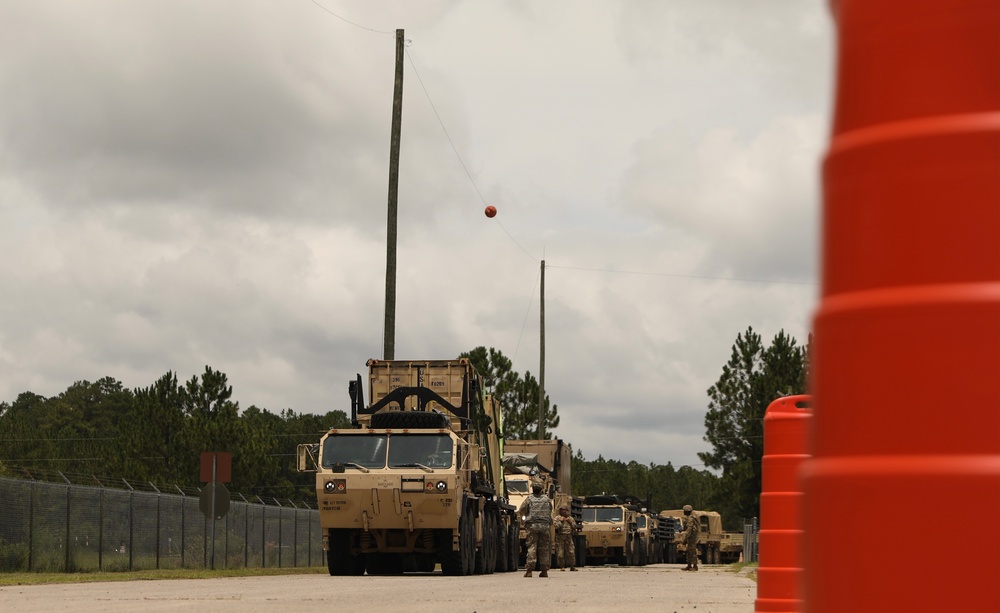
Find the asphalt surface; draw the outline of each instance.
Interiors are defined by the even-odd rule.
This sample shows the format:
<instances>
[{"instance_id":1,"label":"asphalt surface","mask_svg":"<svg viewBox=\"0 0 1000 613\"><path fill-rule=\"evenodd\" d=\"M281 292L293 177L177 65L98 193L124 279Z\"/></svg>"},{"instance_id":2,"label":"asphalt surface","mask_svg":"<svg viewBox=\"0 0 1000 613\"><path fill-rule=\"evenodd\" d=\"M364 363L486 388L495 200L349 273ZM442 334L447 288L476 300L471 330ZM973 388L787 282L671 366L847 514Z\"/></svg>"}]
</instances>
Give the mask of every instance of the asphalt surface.
<instances>
[{"instance_id":1,"label":"asphalt surface","mask_svg":"<svg viewBox=\"0 0 1000 613\"><path fill-rule=\"evenodd\" d=\"M328 610L386 612L441 613L474 611L478 613L535 611L616 612L753 613L757 584L743 574L733 573L728 566L703 567L696 573L682 572L679 565L653 565L644 567L588 567L575 572L552 570L549 578L524 578L523 572L463 577L445 577L437 573L424 575L340 577L316 574L185 580L166 580L14 586L0 586L0 610L21 613L49 613L62 610L87 613L200 611L209 613L296 612Z\"/></svg>"}]
</instances>

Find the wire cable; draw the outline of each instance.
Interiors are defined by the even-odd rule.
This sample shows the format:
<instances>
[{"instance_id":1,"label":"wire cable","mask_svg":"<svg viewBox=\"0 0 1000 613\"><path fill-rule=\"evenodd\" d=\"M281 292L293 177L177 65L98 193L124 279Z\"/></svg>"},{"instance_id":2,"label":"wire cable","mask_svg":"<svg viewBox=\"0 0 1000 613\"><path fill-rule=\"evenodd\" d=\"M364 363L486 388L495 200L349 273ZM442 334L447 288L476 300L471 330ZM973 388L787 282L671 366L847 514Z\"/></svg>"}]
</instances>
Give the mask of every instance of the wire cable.
<instances>
[{"instance_id":1,"label":"wire cable","mask_svg":"<svg viewBox=\"0 0 1000 613\"><path fill-rule=\"evenodd\" d=\"M394 34L394 32L378 30L376 29L364 26L349 20L335 13L315 0L310 0L313 4L333 16L351 25L363 30L381 34Z\"/></svg>"}]
</instances>

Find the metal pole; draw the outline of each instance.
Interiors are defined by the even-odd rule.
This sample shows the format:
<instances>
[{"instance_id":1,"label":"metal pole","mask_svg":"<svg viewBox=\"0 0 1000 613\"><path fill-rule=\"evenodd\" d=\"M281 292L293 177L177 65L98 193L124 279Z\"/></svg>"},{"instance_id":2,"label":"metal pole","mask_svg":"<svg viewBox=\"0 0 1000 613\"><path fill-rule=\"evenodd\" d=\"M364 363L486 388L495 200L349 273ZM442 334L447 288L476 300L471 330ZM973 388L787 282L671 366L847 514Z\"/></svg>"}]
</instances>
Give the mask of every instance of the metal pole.
<instances>
[{"instance_id":1,"label":"metal pole","mask_svg":"<svg viewBox=\"0 0 1000 613\"><path fill-rule=\"evenodd\" d=\"M545 435L545 394L544 390L545 376L545 301L544 297L545 277L545 261L541 260L540 291L540 356L539 379L538 421L537 438L544 441Z\"/></svg>"},{"instance_id":2,"label":"metal pole","mask_svg":"<svg viewBox=\"0 0 1000 613\"><path fill-rule=\"evenodd\" d=\"M211 525L211 538L210 563L210 569L215 571L215 549L216 527L216 510L215 503L217 468L217 454L213 453L212 460L212 474L210 511L211 515L210 519Z\"/></svg>"}]
</instances>

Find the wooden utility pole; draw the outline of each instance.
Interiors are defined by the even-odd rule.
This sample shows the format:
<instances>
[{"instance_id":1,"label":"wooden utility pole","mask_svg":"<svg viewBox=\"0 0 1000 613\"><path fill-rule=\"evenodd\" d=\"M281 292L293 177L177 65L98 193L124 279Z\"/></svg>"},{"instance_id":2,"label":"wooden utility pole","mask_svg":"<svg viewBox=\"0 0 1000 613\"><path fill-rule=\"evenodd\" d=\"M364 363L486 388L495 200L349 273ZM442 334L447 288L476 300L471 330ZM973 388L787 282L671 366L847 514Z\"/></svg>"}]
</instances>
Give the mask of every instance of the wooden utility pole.
<instances>
[{"instance_id":1,"label":"wooden utility pole","mask_svg":"<svg viewBox=\"0 0 1000 613\"><path fill-rule=\"evenodd\" d=\"M545 276L545 261L541 260L540 291L540 356L539 379L539 404L538 427L537 432L538 440L544 440L545 436L545 390L544 386L545 376L545 302L544 298Z\"/></svg>"},{"instance_id":2,"label":"wooden utility pole","mask_svg":"<svg viewBox=\"0 0 1000 613\"><path fill-rule=\"evenodd\" d=\"M383 359L390 360L394 359L394 339L395 327L397 214L400 142L403 83L404 29L396 29L395 72L391 130L388 197L386 274L383 355Z\"/></svg>"}]
</instances>

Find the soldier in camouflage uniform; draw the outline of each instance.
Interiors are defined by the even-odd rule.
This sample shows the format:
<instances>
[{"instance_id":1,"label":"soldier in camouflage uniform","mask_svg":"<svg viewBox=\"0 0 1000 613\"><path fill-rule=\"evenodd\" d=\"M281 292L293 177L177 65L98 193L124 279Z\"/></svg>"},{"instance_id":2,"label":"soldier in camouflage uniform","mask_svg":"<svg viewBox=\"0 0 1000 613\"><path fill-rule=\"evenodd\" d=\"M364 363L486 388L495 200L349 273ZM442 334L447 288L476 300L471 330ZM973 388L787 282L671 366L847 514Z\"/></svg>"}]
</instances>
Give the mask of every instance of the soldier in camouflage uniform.
<instances>
[{"instance_id":1,"label":"soldier in camouflage uniform","mask_svg":"<svg viewBox=\"0 0 1000 613\"><path fill-rule=\"evenodd\" d=\"M559 508L559 513L554 519L556 558L557 564L564 572L568 564L570 571L576 571L575 564L576 553L573 538L574 533L578 531L577 523L570 514L570 509L564 505Z\"/></svg>"},{"instance_id":2,"label":"soldier in camouflage uniform","mask_svg":"<svg viewBox=\"0 0 1000 613\"><path fill-rule=\"evenodd\" d=\"M518 510L518 515L525 518L525 525L528 549L526 557L526 570L525 577L531 577L534 569L537 564L541 571L538 577L548 577L547 571L550 565L551 553L551 537L550 530L552 523L551 511L552 505L548 497L542 494L543 488L540 483L532 484L532 494L522 502Z\"/></svg>"},{"instance_id":3,"label":"soldier in camouflage uniform","mask_svg":"<svg viewBox=\"0 0 1000 613\"><path fill-rule=\"evenodd\" d=\"M684 514L683 525L683 529L680 534L682 539L686 545L686 553L687 567L682 569L686 571L698 571L698 565L697 541L700 528L698 518L694 515L691 505L684 505L683 510Z\"/></svg>"}]
</instances>

